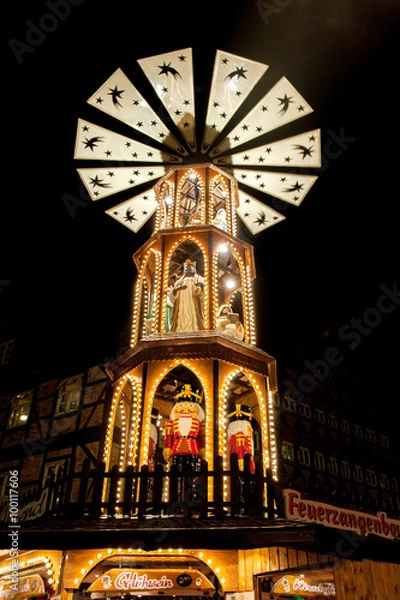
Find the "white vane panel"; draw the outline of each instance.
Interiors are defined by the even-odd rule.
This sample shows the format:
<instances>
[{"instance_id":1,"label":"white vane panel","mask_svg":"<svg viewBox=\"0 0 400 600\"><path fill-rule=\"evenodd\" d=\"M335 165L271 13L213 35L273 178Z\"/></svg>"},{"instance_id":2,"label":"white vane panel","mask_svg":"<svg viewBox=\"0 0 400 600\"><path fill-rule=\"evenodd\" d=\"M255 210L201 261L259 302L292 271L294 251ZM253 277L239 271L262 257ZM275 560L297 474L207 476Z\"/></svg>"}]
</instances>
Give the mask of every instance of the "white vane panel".
<instances>
[{"instance_id":1,"label":"white vane panel","mask_svg":"<svg viewBox=\"0 0 400 600\"><path fill-rule=\"evenodd\" d=\"M133 167L87 168L77 169L81 178L90 197L93 201L101 199L108 196L158 179L165 175L168 167L162 166L140 167Z\"/></svg>"},{"instance_id":2,"label":"white vane panel","mask_svg":"<svg viewBox=\"0 0 400 600\"><path fill-rule=\"evenodd\" d=\"M215 159L214 163L222 166L237 165L267 167L267 166L317 168L321 166L320 130L316 129L305 133L251 149Z\"/></svg>"},{"instance_id":3,"label":"white vane panel","mask_svg":"<svg viewBox=\"0 0 400 600\"><path fill-rule=\"evenodd\" d=\"M286 78L282 77L278 82L257 104L221 142L218 147L210 152L210 156L215 156L254 139L271 131L305 116L314 111Z\"/></svg>"},{"instance_id":4,"label":"white vane panel","mask_svg":"<svg viewBox=\"0 0 400 600\"><path fill-rule=\"evenodd\" d=\"M308 116L314 111L288 79L282 77L255 103L251 104L251 95L268 69L268 65L216 49L205 119L200 128L202 138L200 151L204 158L230 172L239 184L239 203L237 214L254 236L282 220L284 216L244 191L248 187L298 207L317 180L317 174L310 174L306 170L318 169L322 163L320 129L312 129L284 139L273 131ZM85 168L80 165L77 172L92 200L96 201L139 186L148 189L164 176L173 165L194 163L197 150L196 139L195 88L192 48L186 48L140 59L137 62L155 93L150 104L120 68L116 69L87 101L89 105L110 116L132 128L132 135L141 134L139 141L83 119L78 119L74 156L77 160L92 161ZM153 215L157 207L154 189L121 203L105 212L135 233ZM245 113L242 106L246 99L251 108ZM273 140L260 146L261 139ZM231 125L235 115L236 126ZM296 174L297 168L304 171Z\"/></svg>"},{"instance_id":5,"label":"white vane panel","mask_svg":"<svg viewBox=\"0 0 400 600\"><path fill-rule=\"evenodd\" d=\"M237 213L243 222L253 235L255 235L276 224L285 219L285 216L267 206L254 197L239 190L239 205L237 209Z\"/></svg>"},{"instance_id":6,"label":"white vane panel","mask_svg":"<svg viewBox=\"0 0 400 600\"><path fill-rule=\"evenodd\" d=\"M317 179L317 176L287 173L283 172L272 172L249 169L239 169L229 169L238 182L294 205L299 206Z\"/></svg>"},{"instance_id":7,"label":"white vane panel","mask_svg":"<svg viewBox=\"0 0 400 600\"><path fill-rule=\"evenodd\" d=\"M152 163L163 162L173 162L178 163L183 162L181 158L153 148L147 145L116 133L104 128L83 120L79 118L78 123L74 157L76 159L83 159L113 161L117 160L133 162L148 162Z\"/></svg>"},{"instance_id":8,"label":"white vane panel","mask_svg":"<svg viewBox=\"0 0 400 600\"><path fill-rule=\"evenodd\" d=\"M111 77L86 101L92 106L112 116L133 128L137 131L178 152L184 155L188 153L185 149L172 135L167 127L136 88L130 81L121 69L117 69Z\"/></svg>"},{"instance_id":9,"label":"white vane panel","mask_svg":"<svg viewBox=\"0 0 400 600\"><path fill-rule=\"evenodd\" d=\"M157 208L157 203L155 195L153 191L152 191L136 196L104 212L131 230L136 233L152 215L153 215Z\"/></svg>"},{"instance_id":10,"label":"white vane panel","mask_svg":"<svg viewBox=\"0 0 400 600\"><path fill-rule=\"evenodd\" d=\"M190 47L185 49L138 60L139 64L171 118L190 148L191 152L196 151L195 122L195 108L192 51Z\"/></svg>"},{"instance_id":11,"label":"white vane panel","mask_svg":"<svg viewBox=\"0 0 400 600\"><path fill-rule=\"evenodd\" d=\"M267 70L267 65L217 50L205 124L202 148L203 153L208 152L211 145L217 136L225 127L241 105Z\"/></svg>"}]
</instances>

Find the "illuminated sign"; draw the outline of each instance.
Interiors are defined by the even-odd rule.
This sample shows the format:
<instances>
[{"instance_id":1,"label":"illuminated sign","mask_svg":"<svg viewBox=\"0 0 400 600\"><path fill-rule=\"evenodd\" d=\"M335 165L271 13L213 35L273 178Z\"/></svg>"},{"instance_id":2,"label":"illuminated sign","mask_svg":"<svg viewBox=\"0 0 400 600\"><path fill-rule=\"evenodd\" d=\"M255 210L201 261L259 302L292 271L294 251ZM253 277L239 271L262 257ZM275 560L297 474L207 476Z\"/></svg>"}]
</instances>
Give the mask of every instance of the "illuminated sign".
<instances>
[{"instance_id":1,"label":"illuminated sign","mask_svg":"<svg viewBox=\"0 0 400 600\"><path fill-rule=\"evenodd\" d=\"M13 579L9 582L0 582L0 598L10 599L25 598L31 596L38 596L45 593L45 587L44 582L41 576L36 574L28 577L20 577L16 583Z\"/></svg>"},{"instance_id":2,"label":"illuminated sign","mask_svg":"<svg viewBox=\"0 0 400 600\"><path fill-rule=\"evenodd\" d=\"M350 509L342 508L336 506L310 500L303 498L299 492L292 489L285 489L283 492L285 512L286 519L292 520L316 523L327 527L356 532L359 536L366 536L370 533L388 539L393 540L400 535L400 521L394 519L388 518L385 512L378 512L375 516Z\"/></svg>"},{"instance_id":3,"label":"illuminated sign","mask_svg":"<svg viewBox=\"0 0 400 600\"><path fill-rule=\"evenodd\" d=\"M303 597L312 597L318 595L322 595L326 597L335 596L335 588L334 583L328 582L319 582L312 578L306 577L302 575L285 575L278 580L272 588L271 592L277 594L287 594L299 595Z\"/></svg>"},{"instance_id":4,"label":"illuminated sign","mask_svg":"<svg viewBox=\"0 0 400 600\"><path fill-rule=\"evenodd\" d=\"M206 590L214 592L214 588L210 581L199 571L195 569L182 570L172 569L110 569L104 573L94 582L90 586L87 591L91 593L124 591L125 592L140 592L140 594L152 594L159 591L166 591L171 594L188 595L195 595L196 590L202 593Z\"/></svg>"}]
</instances>

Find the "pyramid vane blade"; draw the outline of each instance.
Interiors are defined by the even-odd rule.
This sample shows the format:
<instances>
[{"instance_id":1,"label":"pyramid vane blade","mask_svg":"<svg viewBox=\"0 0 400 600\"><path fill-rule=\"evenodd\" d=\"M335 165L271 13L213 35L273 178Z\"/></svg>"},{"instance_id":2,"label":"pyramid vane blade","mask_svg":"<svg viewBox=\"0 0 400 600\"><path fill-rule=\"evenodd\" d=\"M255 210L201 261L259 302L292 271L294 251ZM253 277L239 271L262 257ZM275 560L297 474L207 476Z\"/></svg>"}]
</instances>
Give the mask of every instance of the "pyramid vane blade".
<instances>
[{"instance_id":1,"label":"pyramid vane blade","mask_svg":"<svg viewBox=\"0 0 400 600\"><path fill-rule=\"evenodd\" d=\"M91 200L95 201L114 194L158 179L165 175L168 167L160 166L153 166L149 167L121 167L99 168L87 168L77 169L78 174L83 182Z\"/></svg>"},{"instance_id":2,"label":"pyramid vane blade","mask_svg":"<svg viewBox=\"0 0 400 600\"><path fill-rule=\"evenodd\" d=\"M286 78L282 77L278 82L256 105L224 139L219 146L210 152L210 156L214 156L255 139L262 135L305 116L314 111Z\"/></svg>"},{"instance_id":3,"label":"pyramid vane blade","mask_svg":"<svg viewBox=\"0 0 400 600\"><path fill-rule=\"evenodd\" d=\"M245 193L241 190L239 190L239 205L237 209L237 214L252 234L255 235L276 224L285 219L285 216L276 211L264 204L254 197Z\"/></svg>"},{"instance_id":4,"label":"pyramid vane blade","mask_svg":"<svg viewBox=\"0 0 400 600\"><path fill-rule=\"evenodd\" d=\"M194 94L194 86L192 52L191 48L175 51L146 58L137 61L175 125L178 129L192 152L196 151L195 103Z\"/></svg>"},{"instance_id":5,"label":"pyramid vane blade","mask_svg":"<svg viewBox=\"0 0 400 600\"><path fill-rule=\"evenodd\" d=\"M185 148L175 138L157 114L151 107L121 69L117 69L111 77L86 101L92 106L110 115L133 128L137 131L149 137L183 155L187 154Z\"/></svg>"},{"instance_id":6,"label":"pyramid vane blade","mask_svg":"<svg viewBox=\"0 0 400 600\"><path fill-rule=\"evenodd\" d=\"M206 117L205 127L201 151L205 153L209 151L210 147L218 135L227 125L232 117L268 69L267 65L217 50Z\"/></svg>"},{"instance_id":7,"label":"pyramid vane blade","mask_svg":"<svg viewBox=\"0 0 400 600\"><path fill-rule=\"evenodd\" d=\"M132 231L136 233L154 213L157 208L157 203L155 195L153 191L149 191L149 192L135 196L130 199L119 204L104 212Z\"/></svg>"},{"instance_id":8,"label":"pyramid vane blade","mask_svg":"<svg viewBox=\"0 0 400 600\"><path fill-rule=\"evenodd\" d=\"M319 168L321 165L321 155L320 130L316 129L299 135L288 138L249 150L236 153L228 156L218 157L214 159L215 164L223 166L236 165L266 167L270 166L287 167Z\"/></svg>"},{"instance_id":9,"label":"pyramid vane blade","mask_svg":"<svg viewBox=\"0 0 400 600\"><path fill-rule=\"evenodd\" d=\"M232 174L237 180L241 184L249 186L269 195L294 205L299 206L306 196L317 179L317 176L279 172L271 172L249 169L231 169Z\"/></svg>"},{"instance_id":10,"label":"pyramid vane blade","mask_svg":"<svg viewBox=\"0 0 400 600\"><path fill-rule=\"evenodd\" d=\"M78 119L77 133L76 138L74 156L75 159L111 161L119 160L131 162L168 163L178 163L182 162L182 158L173 155L116 133L82 119Z\"/></svg>"}]
</instances>

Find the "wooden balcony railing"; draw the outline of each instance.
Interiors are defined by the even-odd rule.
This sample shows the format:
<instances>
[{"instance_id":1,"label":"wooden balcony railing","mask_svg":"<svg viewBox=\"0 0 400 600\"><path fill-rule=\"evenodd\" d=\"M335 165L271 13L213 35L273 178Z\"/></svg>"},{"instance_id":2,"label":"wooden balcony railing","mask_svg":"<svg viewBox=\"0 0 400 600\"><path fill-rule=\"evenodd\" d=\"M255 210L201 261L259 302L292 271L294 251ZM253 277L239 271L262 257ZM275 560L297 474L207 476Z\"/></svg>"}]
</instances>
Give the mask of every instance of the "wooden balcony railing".
<instances>
[{"instance_id":1,"label":"wooden balcony railing","mask_svg":"<svg viewBox=\"0 0 400 600\"><path fill-rule=\"evenodd\" d=\"M121 472L116 466L106 472L104 463L100 463L96 469L92 469L88 458L84 461L81 472L74 472L73 465L68 476L62 475L20 498L19 508L21 520L28 520L60 517L73 519L90 518L133 518L144 519L149 516L208 517L218 518L241 515L263 517L272 519L278 516L276 508L279 503L276 498L275 487L269 479L269 473L264 473L258 468L252 474L249 461L245 460L244 469L239 470L237 454L232 454L229 470L223 470L222 457L218 457L212 470L208 469L208 463L202 460L200 472L186 472L183 476L173 467L168 471L158 464L152 472L146 465L136 472L131 465ZM7 521L6 505L0 507L0 521Z\"/></svg>"}]
</instances>

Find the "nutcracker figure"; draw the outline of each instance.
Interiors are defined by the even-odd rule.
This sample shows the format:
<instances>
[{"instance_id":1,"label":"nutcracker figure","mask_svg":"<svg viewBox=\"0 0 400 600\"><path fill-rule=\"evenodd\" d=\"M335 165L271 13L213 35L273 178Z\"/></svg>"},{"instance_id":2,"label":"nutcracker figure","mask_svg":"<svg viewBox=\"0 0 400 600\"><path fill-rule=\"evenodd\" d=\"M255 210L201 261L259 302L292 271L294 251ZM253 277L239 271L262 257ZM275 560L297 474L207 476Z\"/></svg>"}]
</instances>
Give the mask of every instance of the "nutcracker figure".
<instances>
[{"instance_id":1,"label":"nutcracker figure","mask_svg":"<svg viewBox=\"0 0 400 600\"><path fill-rule=\"evenodd\" d=\"M227 431L229 444L231 453L237 453L238 457L239 469L244 470L244 457L249 454L250 458L250 468L252 473L255 473L254 454L253 429L251 423L252 415L249 407L241 404L234 404L228 415L229 422Z\"/></svg>"},{"instance_id":2,"label":"nutcracker figure","mask_svg":"<svg viewBox=\"0 0 400 600\"><path fill-rule=\"evenodd\" d=\"M171 412L170 417L166 424L163 456L165 460L175 467L180 478L180 483L178 492L181 500L188 502L187 492L191 497L192 503L198 494L198 478L193 475L201 471L201 461L204 456L205 447L204 424L204 412L200 404L203 398L196 392L192 391L190 384L184 384L183 388L174 397L175 404ZM183 481L187 477L191 478L191 481Z\"/></svg>"}]
</instances>

